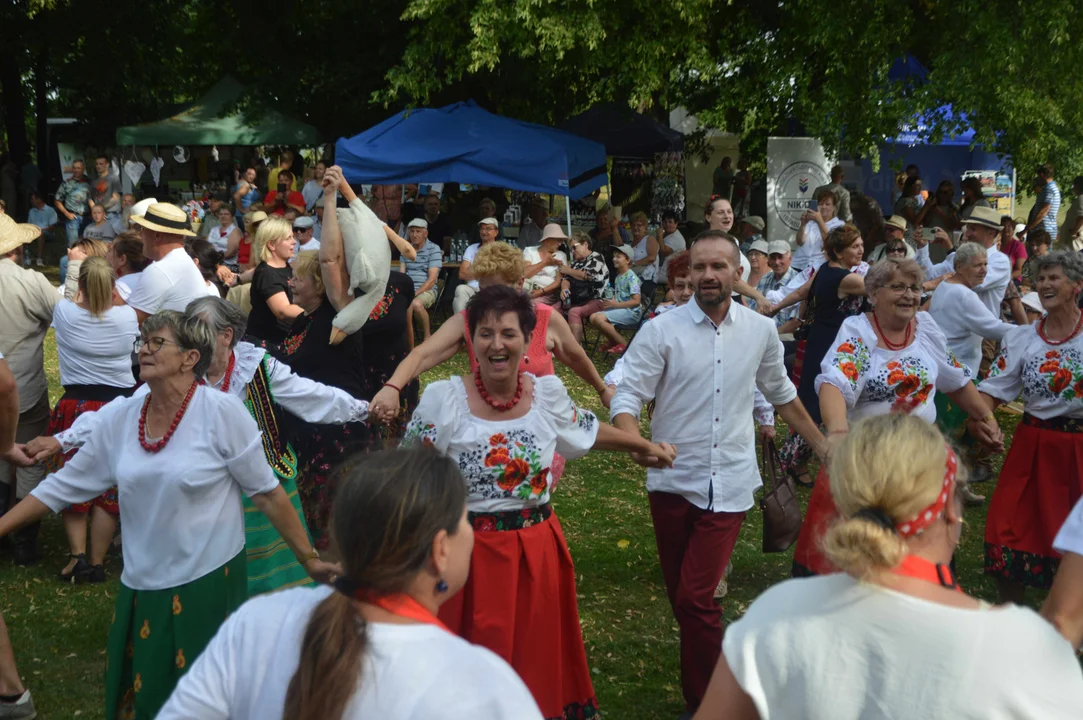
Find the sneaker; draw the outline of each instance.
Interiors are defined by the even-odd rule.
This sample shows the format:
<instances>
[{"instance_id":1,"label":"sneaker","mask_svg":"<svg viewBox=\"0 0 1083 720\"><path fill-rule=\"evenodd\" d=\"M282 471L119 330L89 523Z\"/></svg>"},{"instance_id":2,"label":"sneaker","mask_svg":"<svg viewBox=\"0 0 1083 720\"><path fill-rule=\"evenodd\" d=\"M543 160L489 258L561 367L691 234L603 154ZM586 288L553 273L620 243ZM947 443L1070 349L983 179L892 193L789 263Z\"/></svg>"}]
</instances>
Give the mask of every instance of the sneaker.
<instances>
[{"instance_id":1,"label":"sneaker","mask_svg":"<svg viewBox=\"0 0 1083 720\"><path fill-rule=\"evenodd\" d=\"M723 599L728 593L728 578L732 572L732 562L727 564L723 576L715 590L714 597L716 599Z\"/></svg>"},{"instance_id":2,"label":"sneaker","mask_svg":"<svg viewBox=\"0 0 1083 720\"><path fill-rule=\"evenodd\" d=\"M13 703L4 702L0 701L0 719L7 720L34 720L37 716L32 700L30 691L27 690Z\"/></svg>"}]
</instances>

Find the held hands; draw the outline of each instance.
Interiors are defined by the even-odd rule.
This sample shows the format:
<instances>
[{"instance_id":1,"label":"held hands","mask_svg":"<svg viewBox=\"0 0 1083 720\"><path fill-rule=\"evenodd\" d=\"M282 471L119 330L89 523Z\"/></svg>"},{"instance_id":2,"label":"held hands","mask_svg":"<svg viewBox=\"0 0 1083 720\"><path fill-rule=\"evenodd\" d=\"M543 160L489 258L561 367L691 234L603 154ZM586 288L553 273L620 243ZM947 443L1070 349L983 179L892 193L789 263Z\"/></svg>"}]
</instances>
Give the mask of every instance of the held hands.
<instances>
[{"instance_id":1,"label":"held hands","mask_svg":"<svg viewBox=\"0 0 1083 720\"><path fill-rule=\"evenodd\" d=\"M333 582L335 578L343 574L342 566L338 564L329 563L318 558L312 558L302 563L302 566L310 577L319 584L329 584Z\"/></svg>"},{"instance_id":2,"label":"held hands","mask_svg":"<svg viewBox=\"0 0 1083 720\"><path fill-rule=\"evenodd\" d=\"M616 385L608 385L605 390L600 395L600 399L603 405L608 409L610 409L610 404L616 392Z\"/></svg>"},{"instance_id":3,"label":"held hands","mask_svg":"<svg viewBox=\"0 0 1083 720\"><path fill-rule=\"evenodd\" d=\"M664 469L672 466L677 456L677 448L671 444L662 442L664 443L650 443L650 450L647 454L637 453L631 453L632 460L644 467L658 469Z\"/></svg>"},{"instance_id":4,"label":"held hands","mask_svg":"<svg viewBox=\"0 0 1083 720\"><path fill-rule=\"evenodd\" d=\"M340 166L335 165L327 169L321 182L322 186L325 191L329 189L335 190L345 183L344 175Z\"/></svg>"},{"instance_id":5,"label":"held hands","mask_svg":"<svg viewBox=\"0 0 1083 720\"><path fill-rule=\"evenodd\" d=\"M1003 442L1004 436L991 412L985 419L969 418L967 422L968 428L977 440L989 451L995 453L1003 452L1004 448Z\"/></svg>"},{"instance_id":6,"label":"held hands","mask_svg":"<svg viewBox=\"0 0 1083 720\"><path fill-rule=\"evenodd\" d=\"M224 265L219 265L216 269L216 275L219 281L227 286L231 286L235 284L236 280L235 274L230 269Z\"/></svg>"},{"instance_id":7,"label":"held hands","mask_svg":"<svg viewBox=\"0 0 1083 720\"><path fill-rule=\"evenodd\" d=\"M41 436L34 439L22 446L31 464L38 463L53 455L60 453L62 449L59 441L54 436Z\"/></svg>"},{"instance_id":8,"label":"held hands","mask_svg":"<svg viewBox=\"0 0 1083 720\"><path fill-rule=\"evenodd\" d=\"M11 449L4 453L0 453L0 457L9 463L18 467L28 467L34 465L35 461L26 450L27 445L21 444L14 444Z\"/></svg>"},{"instance_id":9,"label":"held hands","mask_svg":"<svg viewBox=\"0 0 1083 720\"><path fill-rule=\"evenodd\" d=\"M385 386L375 395L369 406L369 413L370 419L374 419L379 422L386 423L391 422L398 414L400 406L400 397L398 392L389 386Z\"/></svg>"}]
</instances>

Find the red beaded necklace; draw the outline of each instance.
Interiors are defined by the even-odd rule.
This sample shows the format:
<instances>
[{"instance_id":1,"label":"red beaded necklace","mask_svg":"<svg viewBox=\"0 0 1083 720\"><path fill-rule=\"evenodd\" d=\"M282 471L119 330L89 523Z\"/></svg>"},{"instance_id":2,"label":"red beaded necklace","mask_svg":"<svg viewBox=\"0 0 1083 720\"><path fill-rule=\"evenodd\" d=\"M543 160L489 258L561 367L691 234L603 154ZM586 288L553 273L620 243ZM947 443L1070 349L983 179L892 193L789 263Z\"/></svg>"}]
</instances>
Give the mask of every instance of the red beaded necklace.
<instances>
[{"instance_id":1,"label":"red beaded necklace","mask_svg":"<svg viewBox=\"0 0 1083 720\"><path fill-rule=\"evenodd\" d=\"M171 438L185 413L188 405L200 381L194 381L179 408L167 432L157 441L153 443L147 443L146 436L147 413L151 397L149 393L146 397L141 410L138 429L138 438L141 446L146 452L156 453L163 449Z\"/></svg>"},{"instance_id":2,"label":"red beaded necklace","mask_svg":"<svg viewBox=\"0 0 1083 720\"><path fill-rule=\"evenodd\" d=\"M231 352L231 353L223 378L220 390L228 393L235 364L235 353Z\"/></svg>"},{"instance_id":3,"label":"red beaded necklace","mask_svg":"<svg viewBox=\"0 0 1083 720\"><path fill-rule=\"evenodd\" d=\"M1044 332L1045 324L1048 316L1043 317L1038 324L1036 329L1039 336L1044 342L1052 346L1058 346L1067 343L1075 337L1083 326L1083 312L1080 312L1080 315L1073 330L1064 338L1060 340L1052 340L1047 337Z\"/></svg>"},{"instance_id":4,"label":"red beaded necklace","mask_svg":"<svg viewBox=\"0 0 1083 720\"><path fill-rule=\"evenodd\" d=\"M890 341L881 327L875 313L872 313L872 318L877 332L883 342L888 349L897 351L903 349L909 345L911 338L911 322L907 323L902 343L897 344Z\"/></svg>"},{"instance_id":5,"label":"red beaded necklace","mask_svg":"<svg viewBox=\"0 0 1083 720\"><path fill-rule=\"evenodd\" d=\"M484 386L479 369L474 374L475 384L482 398L493 408L499 411L508 411L517 405L521 398L522 392L522 371L517 374L517 386L514 395L510 401L503 403L498 403L493 401Z\"/></svg>"}]
</instances>

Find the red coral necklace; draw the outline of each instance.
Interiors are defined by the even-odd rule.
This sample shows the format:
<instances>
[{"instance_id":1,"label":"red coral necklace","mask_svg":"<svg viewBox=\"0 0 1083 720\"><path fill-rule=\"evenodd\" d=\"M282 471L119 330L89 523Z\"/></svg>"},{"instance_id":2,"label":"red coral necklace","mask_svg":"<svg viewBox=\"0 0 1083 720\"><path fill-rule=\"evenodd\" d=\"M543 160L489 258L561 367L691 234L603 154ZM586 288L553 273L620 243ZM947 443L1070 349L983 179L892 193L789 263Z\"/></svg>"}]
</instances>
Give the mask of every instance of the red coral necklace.
<instances>
[{"instance_id":1,"label":"red coral necklace","mask_svg":"<svg viewBox=\"0 0 1083 720\"><path fill-rule=\"evenodd\" d=\"M220 390L227 393L229 392L232 376L235 364L235 353L231 351L231 353L223 378Z\"/></svg>"},{"instance_id":2,"label":"red coral necklace","mask_svg":"<svg viewBox=\"0 0 1083 720\"><path fill-rule=\"evenodd\" d=\"M906 326L903 340L900 344L893 343L887 338L886 334L881 327L875 313L872 313L872 318L877 332L883 342L888 349L897 351L903 349L909 345L911 338L911 324L909 321Z\"/></svg>"},{"instance_id":3,"label":"red coral necklace","mask_svg":"<svg viewBox=\"0 0 1083 720\"><path fill-rule=\"evenodd\" d=\"M146 430L148 409L151 398L149 393L144 401L140 415L138 429L138 438L141 446L146 452L156 453L162 450L171 438L185 413L199 383L198 379L191 386L180 406L167 432L157 441L149 444L146 439Z\"/></svg>"},{"instance_id":4,"label":"red coral necklace","mask_svg":"<svg viewBox=\"0 0 1083 720\"><path fill-rule=\"evenodd\" d=\"M496 403L490 396L483 383L479 368L474 374L475 384L483 400L493 408L499 411L507 411L513 408L519 403L522 393L522 371L517 374L517 386L514 395L510 401L503 403Z\"/></svg>"},{"instance_id":5,"label":"red coral necklace","mask_svg":"<svg viewBox=\"0 0 1083 720\"><path fill-rule=\"evenodd\" d=\"M1079 317L1073 330L1064 338L1060 340L1053 340L1047 337L1044 332L1046 320L1048 316L1043 317L1038 324L1036 329L1039 336L1044 342L1052 346L1057 346L1065 344L1074 338L1080 331L1083 326L1083 312L1079 312Z\"/></svg>"}]
</instances>

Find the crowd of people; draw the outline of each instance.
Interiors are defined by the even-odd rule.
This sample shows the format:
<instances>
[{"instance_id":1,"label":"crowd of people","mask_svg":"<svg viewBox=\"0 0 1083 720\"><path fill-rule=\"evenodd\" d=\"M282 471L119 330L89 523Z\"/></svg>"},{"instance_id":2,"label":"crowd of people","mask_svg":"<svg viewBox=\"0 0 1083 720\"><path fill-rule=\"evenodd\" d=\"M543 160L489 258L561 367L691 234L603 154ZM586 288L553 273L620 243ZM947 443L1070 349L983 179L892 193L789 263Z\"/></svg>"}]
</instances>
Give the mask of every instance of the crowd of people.
<instances>
[{"instance_id":1,"label":"crowd of people","mask_svg":"<svg viewBox=\"0 0 1083 720\"><path fill-rule=\"evenodd\" d=\"M484 199L449 291L444 259L452 230L436 195L411 198L377 187L366 205L335 165L322 162L303 175L285 152L263 192L254 167L241 172L230 194L211 198L200 228L176 205L121 195L102 156L90 181L80 161L51 208L34 194L30 224L0 214L0 483L0 531L16 564L37 563L40 521L60 512L70 554L56 572L64 583L103 583L111 545L123 557L114 616L105 641L107 717L246 718L474 717L588 719L602 715L579 615L576 567L551 499L570 461L594 451L625 453L644 469L659 566L679 636L680 686L688 718L1075 717L1083 705L1083 676L1073 651L1083 644L1083 286L1083 259L1072 243L1082 227L1056 228L1058 193L1049 166L1039 168L1040 201L1027 224L1003 218L964 180L965 207L957 210L948 184L926 201L916 171L888 219L844 187L837 167L790 241L766 241L766 223L734 200L749 182L724 161L698 232L667 211L655 232L642 212L625 225L610 206L599 207L593 231L568 233L535 201L516 242L503 241L494 201ZM812 492L794 552L793 578L770 588L726 629L719 604L737 539L758 490L757 440L775 442L776 415L786 424L782 468ZM964 508L988 503L984 566L1005 605L996 609L963 593L953 570ZM6 717L32 717L33 705L0 620L0 708ZM59 289L25 260L52 219L69 244ZM975 493L1007 444L995 411L1014 402L1023 412L990 499ZM556 371L561 363L595 391L611 422L577 404ZM63 396L50 408L44 364L45 335L54 327ZM420 389L419 377L462 351L469 369ZM586 346L589 327L617 359L603 378ZM1028 587L1050 591L1040 616L1023 606ZM442 293L453 311L436 327Z\"/></svg>"}]
</instances>

